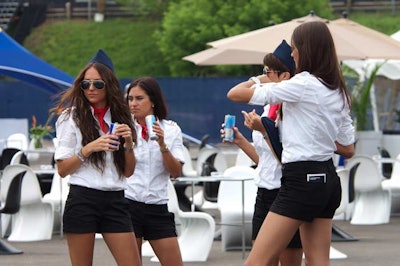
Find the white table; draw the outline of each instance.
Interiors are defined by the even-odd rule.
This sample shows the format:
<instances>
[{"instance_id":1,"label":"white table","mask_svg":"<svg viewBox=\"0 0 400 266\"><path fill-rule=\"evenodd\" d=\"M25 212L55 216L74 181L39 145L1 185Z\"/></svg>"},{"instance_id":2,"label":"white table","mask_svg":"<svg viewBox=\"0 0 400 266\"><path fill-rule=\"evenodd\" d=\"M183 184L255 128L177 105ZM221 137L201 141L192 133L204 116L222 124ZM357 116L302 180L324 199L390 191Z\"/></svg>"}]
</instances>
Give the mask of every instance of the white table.
<instances>
[{"instance_id":1,"label":"white table","mask_svg":"<svg viewBox=\"0 0 400 266\"><path fill-rule=\"evenodd\" d=\"M175 179L176 181L181 182L191 182L191 187L192 199L191 210L193 211L195 210L194 197L194 189L195 183L202 182L211 182L228 181L232 181L241 182L242 186L242 219L241 223L242 231L242 259L246 258L245 257L245 250L246 246L245 239L245 199L244 182L247 180L251 180L254 178L252 177L245 176L241 177L232 177L220 175L214 175L212 176L207 176L185 177L179 177Z\"/></svg>"}]
</instances>

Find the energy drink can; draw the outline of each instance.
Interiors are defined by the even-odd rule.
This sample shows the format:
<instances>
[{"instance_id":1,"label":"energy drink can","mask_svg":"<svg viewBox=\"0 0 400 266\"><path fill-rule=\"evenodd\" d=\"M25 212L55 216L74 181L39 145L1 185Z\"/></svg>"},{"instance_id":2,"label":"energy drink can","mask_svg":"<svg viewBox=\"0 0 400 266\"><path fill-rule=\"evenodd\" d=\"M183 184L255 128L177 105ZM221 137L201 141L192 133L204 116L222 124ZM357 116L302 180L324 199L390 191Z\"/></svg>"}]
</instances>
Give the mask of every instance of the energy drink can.
<instances>
[{"instance_id":1,"label":"energy drink can","mask_svg":"<svg viewBox=\"0 0 400 266\"><path fill-rule=\"evenodd\" d=\"M115 123L111 123L109 127L109 134L115 134L116 129L118 125L118 124L116 121ZM114 140L119 140L119 138L118 138ZM117 146L118 145L112 144L113 145Z\"/></svg>"},{"instance_id":2,"label":"energy drink can","mask_svg":"<svg viewBox=\"0 0 400 266\"><path fill-rule=\"evenodd\" d=\"M153 131L153 126L156 120L154 115L149 115L145 117L146 127L147 127L149 139L153 140L157 140L158 138L158 137Z\"/></svg>"},{"instance_id":3,"label":"energy drink can","mask_svg":"<svg viewBox=\"0 0 400 266\"><path fill-rule=\"evenodd\" d=\"M111 123L109 129L109 134L114 134L116 130L116 128L118 124L116 121L115 123Z\"/></svg>"},{"instance_id":4,"label":"energy drink can","mask_svg":"<svg viewBox=\"0 0 400 266\"><path fill-rule=\"evenodd\" d=\"M233 128L235 125L236 116L227 114L226 116L225 114L225 122L224 120L225 128L224 127L225 134L224 141L232 142L234 138L234 133Z\"/></svg>"}]
</instances>

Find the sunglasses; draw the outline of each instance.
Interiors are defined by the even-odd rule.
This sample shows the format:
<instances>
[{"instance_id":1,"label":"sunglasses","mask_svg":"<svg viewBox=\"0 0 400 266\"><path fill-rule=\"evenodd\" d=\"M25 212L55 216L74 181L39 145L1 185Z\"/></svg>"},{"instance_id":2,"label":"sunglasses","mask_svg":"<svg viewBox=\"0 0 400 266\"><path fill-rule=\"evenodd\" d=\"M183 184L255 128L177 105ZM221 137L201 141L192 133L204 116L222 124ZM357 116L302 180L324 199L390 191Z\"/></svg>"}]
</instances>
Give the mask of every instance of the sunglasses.
<instances>
[{"instance_id":1,"label":"sunglasses","mask_svg":"<svg viewBox=\"0 0 400 266\"><path fill-rule=\"evenodd\" d=\"M104 89L105 86L105 82L101 80L85 80L81 81L81 88L82 90L86 90L90 88L91 84L97 89Z\"/></svg>"},{"instance_id":2,"label":"sunglasses","mask_svg":"<svg viewBox=\"0 0 400 266\"><path fill-rule=\"evenodd\" d=\"M270 70L268 69L270 68L264 67L263 70L263 74L266 75L269 73L279 73L282 71Z\"/></svg>"}]
</instances>

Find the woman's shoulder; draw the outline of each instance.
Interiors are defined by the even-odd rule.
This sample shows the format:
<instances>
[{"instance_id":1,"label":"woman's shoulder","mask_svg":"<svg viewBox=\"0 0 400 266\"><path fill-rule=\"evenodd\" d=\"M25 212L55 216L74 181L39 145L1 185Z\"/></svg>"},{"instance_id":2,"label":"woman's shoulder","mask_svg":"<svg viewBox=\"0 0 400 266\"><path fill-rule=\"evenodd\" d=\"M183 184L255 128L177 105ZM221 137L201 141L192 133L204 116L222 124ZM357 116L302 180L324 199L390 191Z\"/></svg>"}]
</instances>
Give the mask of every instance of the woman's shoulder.
<instances>
[{"instance_id":1,"label":"woman's shoulder","mask_svg":"<svg viewBox=\"0 0 400 266\"><path fill-rule=\"evenodd\" d=\"M161 122L163 127L168 130L172 130L179 131L180 133L181 129L177 122L176 122L172 120L167 119L163 119Z\"/></svg>"}]
</instances>

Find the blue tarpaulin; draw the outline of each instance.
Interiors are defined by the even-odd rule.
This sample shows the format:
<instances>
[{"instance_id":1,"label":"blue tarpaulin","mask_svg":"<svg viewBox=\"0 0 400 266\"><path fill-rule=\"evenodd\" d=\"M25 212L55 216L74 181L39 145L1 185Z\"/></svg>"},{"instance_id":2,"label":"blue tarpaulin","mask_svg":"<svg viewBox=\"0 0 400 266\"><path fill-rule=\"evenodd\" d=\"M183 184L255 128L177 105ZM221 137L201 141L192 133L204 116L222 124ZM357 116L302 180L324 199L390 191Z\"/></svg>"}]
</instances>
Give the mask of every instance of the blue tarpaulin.
<instances>
[{"instance_id":1,"label":"blue tarpaulin","mask_svg":"<svg viewBox=\"0 0 400 266\"><path fill-rule=\"evenodd\" d=\"M38 87L50 94L54 94L70 86L74 78L65 73L39 58L26 49L9 36L5 31L0 28L0 75L11 77L28 83Z\"/></svg>"}]
</instances>

